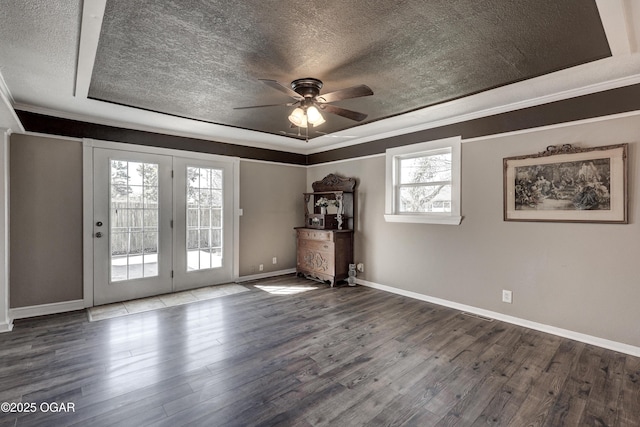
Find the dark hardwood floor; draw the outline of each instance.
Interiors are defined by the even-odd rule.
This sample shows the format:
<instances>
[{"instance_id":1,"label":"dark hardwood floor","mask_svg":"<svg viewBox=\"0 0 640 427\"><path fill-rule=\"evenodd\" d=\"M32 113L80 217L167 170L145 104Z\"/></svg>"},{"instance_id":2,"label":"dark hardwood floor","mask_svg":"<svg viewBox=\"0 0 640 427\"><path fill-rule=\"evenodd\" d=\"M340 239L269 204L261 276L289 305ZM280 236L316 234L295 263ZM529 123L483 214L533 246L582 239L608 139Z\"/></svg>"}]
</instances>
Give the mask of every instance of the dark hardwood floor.
<instances>
[{"instance_id":1,"label":"dark hardwood floor","mask_svg":"<svg viewBox=\"0 0 640 427\"><path fill-rule=\"evenodd\" d=\"M640 359L505 323L471 317L454 310L360 286L334 288L289 276L246 284L252 291L186 305L90 323L84 311L17 321L13 332L0 335L0 402L13 402L12 409L36 409L28 413L0 413L0 426L195 426L434 426L447 425L470 426L498 425L527 426L640 426ZM70 412L50 412L54 401ZM294 294L301 287L317 288ZM266 286L270 293L253 285Z\"/></svg>"}]
</instances>

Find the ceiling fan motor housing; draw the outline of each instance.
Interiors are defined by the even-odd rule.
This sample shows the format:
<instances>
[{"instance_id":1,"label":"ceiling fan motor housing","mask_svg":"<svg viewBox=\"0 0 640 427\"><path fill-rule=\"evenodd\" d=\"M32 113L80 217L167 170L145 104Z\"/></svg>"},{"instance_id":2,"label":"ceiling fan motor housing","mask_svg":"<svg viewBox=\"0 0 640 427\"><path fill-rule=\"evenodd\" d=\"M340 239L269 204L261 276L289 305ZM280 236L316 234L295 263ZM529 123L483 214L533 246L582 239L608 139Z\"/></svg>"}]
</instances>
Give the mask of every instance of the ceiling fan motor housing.
<instances>
[{"instance_id":1,"label":"ceiling fan motor housing","mask_svg":"<svg viewBox=\"0 0 640 427\"><path fill-rule=\"evenodd\" d=\"M323 85L322 81L314 78L301 78L303 79L298 79L291 82L291 87L294 91L300 95L305 98L314 98L318 96Z\"/></svg>"}]
</instances>

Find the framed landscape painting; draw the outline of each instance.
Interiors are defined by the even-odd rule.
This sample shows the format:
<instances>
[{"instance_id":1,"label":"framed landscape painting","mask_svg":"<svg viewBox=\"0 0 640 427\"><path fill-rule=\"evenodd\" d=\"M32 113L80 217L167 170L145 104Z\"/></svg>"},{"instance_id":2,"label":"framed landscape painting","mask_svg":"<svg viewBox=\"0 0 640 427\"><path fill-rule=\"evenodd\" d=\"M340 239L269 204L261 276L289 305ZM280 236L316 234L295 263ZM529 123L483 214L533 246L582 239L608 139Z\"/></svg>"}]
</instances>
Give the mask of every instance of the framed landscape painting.
<instances>
[{"instance_id":1,"label":"framed landscape painting","mask_svg":"<svg viewBox=\"0 0 640 427\"><path fill-rule=\"evenodd\" d=\"M590 148L575 148L568 144L560 146L550 146L543 152L533 155L507 158L503 159L504 173L504 221L594 222L603 223L627 223L627 156L628 144L622 144Z\"/></svg>"}]
</instances>

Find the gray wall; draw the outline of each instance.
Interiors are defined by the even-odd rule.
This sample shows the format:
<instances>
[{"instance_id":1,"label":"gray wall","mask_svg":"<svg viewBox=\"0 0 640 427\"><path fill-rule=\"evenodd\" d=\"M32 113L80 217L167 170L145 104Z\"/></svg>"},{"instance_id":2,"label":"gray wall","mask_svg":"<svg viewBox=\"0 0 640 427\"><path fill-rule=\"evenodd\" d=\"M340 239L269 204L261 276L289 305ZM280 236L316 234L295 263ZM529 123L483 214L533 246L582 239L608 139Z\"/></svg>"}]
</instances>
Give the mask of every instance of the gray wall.
<instances>
[{"instance_id":1,"label":"gray wall","mask_svg":"<svg viewBox=\"0 0 640 427\"><path fill-rule=\"evenodd\" d=\"M13 134L10 140L10 307L14 308L82 299L82 143L72 140ZM306 169L301 167L246 161L240 161L240 202L245 214L240 220L240 275L257 274L259 264L264 264L264 272L294 268L296 264L294 227L304 225L302 195L306 187ZM279 262L274 266L271 259L275 256Z\"/></svg>"},{"instance_id":2,"label":"gray wall","mask_svg":"<svg viewBox=\"0 0 640 427\"><path fill-rule=\"evenodd\" d=\"M243 210L243 215L240 219L240 276L250 275L293 268L296 266L296 244L294 227L304 225L304 214L302 193L306 191L306 168L300 167L245 161L240 161L240 206ZM272 257L277 257L277 265L272 264ZM258 269L259 264L265 265L262 273Z\"/></svg>"},{"instance_id":3,"label":"gray wall","mask_svg":"<svg viewBox=\"0 0 640 427\"><path fill-rule=\"evenodd\" d=\"M10 140L10 308L82 299L82 144L76 141L12 134Z\"/></svg>"},{"instance_id":4,"label":"gray wall","mask_svg":"<svg viewBox=\"0 0 640 427\"><path fill-rule=\"evenodd\" d=\"M640 276L637 268L640 257L640 227L636 218L640 198L636 197L637 186L638 140L640 133L640 119L636 116L509 136L495 137L464 143L462 147L462 214L464 218L460 226L388 223L384 222L384 156L317 166L308 169L307 186L331 172L359 178L359 213L355 251L356 261L365 263L365 273L357 276L368 281L505 314L532 321L640 347ZM502 158L537 153L549 145L568 143L584 146L608 145L630 142L629 165L630 225L510 222L502 221ZM513 305L501 303L501 289L513 290Z\"/></svg>"},{"instance_id":5,"label":"gray wall","mask_svg":"<svg viewBox=\"0 0 640 427\"><path fill-rule=\"evenodd\" d=\"M452 226L385 223L384 218L384 156L361 159L307 168L245 161L240 162L240 203L245 215L240 220L240 275L256 274L258 264L264 264L265 272L295 267L295 236L292 228L303 223L301 195L313 182L332 172L359 178L358 231L356 235L356 261L365 263L366 271L358 276L366 280L640 347L640 312L637 308L640 295L637 264L640 254L640 227L636 220L639 204L636 191L640 121L636 116L514 135L490 138L464 143L462 154L462 225ZM10 277L11 308L20 307L82 298L82 246L81 143L74 141L13 134L11 138ZM549 144L577 143L583 146L630 142L629 171L630 225L502 222L502 158L539 152ZM510 305L499 302L502 289L512 289L514 302ZM273 256L278 256L278 265L270 264Z\"/></svg>"}]
</instances>

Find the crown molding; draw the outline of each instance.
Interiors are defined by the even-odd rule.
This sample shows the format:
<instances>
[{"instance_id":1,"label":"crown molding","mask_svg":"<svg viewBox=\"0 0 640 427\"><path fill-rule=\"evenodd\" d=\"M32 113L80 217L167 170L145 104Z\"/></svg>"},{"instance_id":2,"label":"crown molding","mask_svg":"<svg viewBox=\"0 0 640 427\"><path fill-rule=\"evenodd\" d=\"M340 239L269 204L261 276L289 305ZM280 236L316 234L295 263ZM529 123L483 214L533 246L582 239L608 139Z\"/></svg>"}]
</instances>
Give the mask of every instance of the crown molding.
<instances>
[{"instance_id":1,"label":"crown molding","mask_svg":"<svg viewBox=\"0 0 640 427\"><path fill-rule=\"evenodd\" d=\"M500 100L507 92L531 85L543 87L546 76L498 88L467 97L408 113L403 116L408 119L412 116L424 116L426 120L420 124L394 128L394 129L371 136L307 150L304 154L309 155L396 136L403 135L495 115L537 106L573 98L632 85L640 83L640 73L609 80L590 84L583 86L504 104L500 104ZM437 116L442 112L450 110L463 110L467 104L482 104L484 99L490 99L494 98L497 105L461 114L454 114L445 118L428 120L429 117ZM373 123L370 125L381 124L387 120L397 120L397 118L392 118ZM640 70L640 57L635 55L638 68Z\"/></svg>"},{"instance_id":2,"label":"crown molding","mask_svg":"<svg viewBox=\"0 0 640 427\"><path fill-rule=\"evenodd\" d=\"M0 72L0 94L10 105L14 105L15 101L7 85L3 75L2 74L1 69Z\"/></svg>"},{"instance_id":3,"label":"crown molding","mask_svg":"<svg viewBox=\"0 0 640 427\"><path fill-rule=\"evenodd\" d=\"M294 149L273 144L245 139L241 140L231 140L224 138L207 137L199 133L179 131L158 127L128 122L112 119L103 118L65 111L23 103L15 103L15 109L32 113L82 122L146 132L157 133L166 135L196 139L204 141L233 144L239 146L271 150L282 151L297 154L305 154L303 149ZM238 132L254 132L252 131L238 129ZM206 125L217 126L210 124L204 124ZM168 118L175 119L173 116Z\"/></svg>"},{"instance_id":4,"label":"crown molding","mask_svg":"<svg viewBox=\"0 0 640 427\"><path fill-rule=\"evenodd\" d=\"M9 134L13 132L23 133L25 130L14 109L13 105L15 104L14 99L7 85L0 70L0 127L7 129Z\"/></svg>"}]
</instances>

